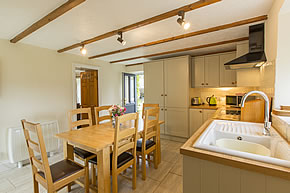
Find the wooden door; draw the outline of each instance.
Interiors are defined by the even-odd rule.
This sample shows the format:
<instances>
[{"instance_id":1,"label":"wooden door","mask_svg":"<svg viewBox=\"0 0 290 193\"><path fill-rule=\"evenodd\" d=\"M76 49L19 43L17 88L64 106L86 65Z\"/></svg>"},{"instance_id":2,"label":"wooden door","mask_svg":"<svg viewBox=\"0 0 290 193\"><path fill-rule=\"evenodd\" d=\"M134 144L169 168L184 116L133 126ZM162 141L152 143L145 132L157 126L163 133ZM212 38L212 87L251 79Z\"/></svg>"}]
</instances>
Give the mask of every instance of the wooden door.
<instances>
[{"instance_id":1,"label":"wooden door","mask_svg":"<svg viewBox=\"0 0 290 193\"><path fill-rule=\"evenodd\" d=\"M187 138L189 136L188 125L188 108L166 108L165 111L165 121L166 119L165 126L165 134L179 137L183 137Z\"/></svg>"},{"instance_id":2,"label":"wooden door","mask_svg":"<svg viewBox=\"0 0 290 193\"><path fill-rule=\"evenodd\" d=\"M164 68L163 61L156 61L152 62L146 63L144 65L144 103L160 104L159 105L160 107L164 107Z\"/></svg>"},{"instance_id":3,"label":"wooden door","mask_svg":"<svg viewBox=\"0 0 290 193\"><path fill-rule=\"evenodd\" d=\"M237 80L236 74L236 70L226 70L224 66L224 64L236 58L236 53L234 52L230 52L232 53L228 53L222 54L220 56L220 86L223 87L231 87L236 86L237 83L236 78Z\"/></svg>"},{"instance_id":4,"label":"wooden door","mask_svg":"<svg viewBox=\"0 0 290 193\"><path fill-rule=\"evenodd\" d=\"M210 56L205 56L205 87L219 87L219 79L220 74L219 69L220 69L219 62L219 56L217 55L212 55Z\"/></svg>"},{"instance_id":5,"label":"wooden door","mask_svg":"<svg viewBox=\"0 0 290 193\"><path fill-rule=\"evenodd\" d=\"M187 108L189 105L189 72L189 58L190 57L186 56L184 57L180 57L176 58L168 59L164 61L164 72L165 78L164 85L165 107L178 108Z\"/></svg>"},{"instance_id":6,"label":"wooden door","mask_svg":"<svg viewBox=\"0 0 290 193\"><path fill-rule=\"evenodd\" d=\"M203 123L203 116L202 109L190 109L190 126L189 130L190 132L189 136L191 136L200 128Z\"/></svg>"},{"instance_id":7,"label":"wooden door","mask_svg":"<svg viewBox=\"0 0 290 193\"><path fill-rule=\"evenodd\" d=\"M204 67L204 63L205 59L203 55L202 57L194 57L192 60L192 86L190 87L194 88L203 87L205 82L204 77L204 71L205 71Z\"/></svg>"},{"instance_id":8,"label":"wooden door","mask_svg":"<svg viewBox=\"0 0 290 193\"><path fill-rule=\"evenodd\" d=\"M99 106L98 87L98 71L96 70L91 70L93 71L82 72L80 73L81 83L81 107L84 108L88 108L88 107L92 109L92 114L93 124L95 124L94 110L94 107ZM84 118L88 118L83 116L81 119Z\"/></svg>"},{"instance_id":9,"label":"wooden door","mask_svg":"<svg viewBox=\"0 0 290 193\"><path fill-rule=\"evenodd\" d=\"M127 109L126 113L133 113L137 111L137 87L136 76L135 74L123 73L123 106Z\"/></svg>"}]
</instances>

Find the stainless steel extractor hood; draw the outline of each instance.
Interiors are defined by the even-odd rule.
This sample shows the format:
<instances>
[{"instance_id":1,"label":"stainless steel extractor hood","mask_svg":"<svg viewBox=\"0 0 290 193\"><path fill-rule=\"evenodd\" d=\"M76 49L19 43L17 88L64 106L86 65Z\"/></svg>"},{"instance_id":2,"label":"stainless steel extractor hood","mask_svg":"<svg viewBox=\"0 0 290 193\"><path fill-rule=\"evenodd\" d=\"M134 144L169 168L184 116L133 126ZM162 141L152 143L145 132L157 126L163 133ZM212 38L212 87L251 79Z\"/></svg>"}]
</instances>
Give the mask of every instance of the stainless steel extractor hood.
<instances>
[{"instance_id":1,"label":"stainless steel extractor hood","mask_svg":"<svg viewBox=\"0 0 290 193\"><path fill-rule=\"evenodd\" d=\"M264 52L264 22L263 24L259 24L255 25L249 27L249 53L248 53L233 60L225 64L224 65L226 69L231 70L243 69L252 68L258 68L260 67L267 61L266 56Z\"/></svg>"}]
</instances>

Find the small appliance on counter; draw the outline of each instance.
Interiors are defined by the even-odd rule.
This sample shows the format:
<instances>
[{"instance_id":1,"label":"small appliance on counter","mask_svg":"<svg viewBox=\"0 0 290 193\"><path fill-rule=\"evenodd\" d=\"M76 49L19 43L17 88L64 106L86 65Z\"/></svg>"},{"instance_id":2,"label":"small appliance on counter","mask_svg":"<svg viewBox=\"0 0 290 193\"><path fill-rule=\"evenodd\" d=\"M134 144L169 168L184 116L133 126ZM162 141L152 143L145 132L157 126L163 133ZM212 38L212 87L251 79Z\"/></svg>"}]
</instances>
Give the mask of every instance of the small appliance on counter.
<instances>
[{"instance_id":1,"label":"small appliance on counter","mask_svg":"<svg viewBox=\"0 0 290 193\"><path fill-rule=\"evenodd\" d=\"M197 106L201 105L201 98L199 97L193 97L191 100L191 105L193 106Z\"/></svg>"},{"instance_id":2,"label":"small appliance on counter","mask_svg":"<svg viewBox=\"0 0 290 193\"><path fill-rule=\"evenodd\" d=\"M227 106L236 107L240 107L242 98L244 96L238 95L226 95L226 104ZM247 100L248 101L257 99L256 98L256 96L249 96Z\"/></svg>"},{"instance_id":3,"label":"small appliance on counter","mask_svg":"<svg viewBox=\"0 0 290 193\"><path fill-rule=\"evenodd\" d=\"M216 96L215 98L213 94L211 97L207 97L206 100L208 102L209 106L216 106L217 105L217 101Z\"/></svg>"}]
</instances>

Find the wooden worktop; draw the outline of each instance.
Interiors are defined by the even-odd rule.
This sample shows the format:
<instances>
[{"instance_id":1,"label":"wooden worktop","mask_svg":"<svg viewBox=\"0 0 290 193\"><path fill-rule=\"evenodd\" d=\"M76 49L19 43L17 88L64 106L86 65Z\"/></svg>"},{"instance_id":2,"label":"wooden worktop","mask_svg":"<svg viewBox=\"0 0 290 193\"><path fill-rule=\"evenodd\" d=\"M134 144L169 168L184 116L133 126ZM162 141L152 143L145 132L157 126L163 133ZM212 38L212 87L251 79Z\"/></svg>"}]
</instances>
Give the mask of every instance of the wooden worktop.
<instances>
[{"instance_id":1,"label":"wooden worktop","mask_svg":"<svg viewBox=\"0 0 290 193\"><path fill-rule=\"evenodd\" d=\"M190 108L193 109L209 109L216 110L220 108L220 106L210 106L207 104L203 104L201 105L195 106L191 105Z\"/></svg>"},{"instance_id":2,"label":"wooden worktop","mask_svg":"<svg viewBox=\"0 0 290 193\"><path fill-rule=\"evenodd\" d=\"M248 159L234 156L205 150L194 148L193 145L214 119L210 119L204 123L184 145L180 148L180 153L184 155L194 157L200 159L206 160L238 168L257 172L262 173L267 175L279 177L290 181L290 168L285 167L253 160ZM284 149L281 152L287 156L290 152L289 144L285 141L279 141L281 144L281 149ZM275 129L271 129L271 135L280 139L278 133Z\"/></svg>"}]
</instances>

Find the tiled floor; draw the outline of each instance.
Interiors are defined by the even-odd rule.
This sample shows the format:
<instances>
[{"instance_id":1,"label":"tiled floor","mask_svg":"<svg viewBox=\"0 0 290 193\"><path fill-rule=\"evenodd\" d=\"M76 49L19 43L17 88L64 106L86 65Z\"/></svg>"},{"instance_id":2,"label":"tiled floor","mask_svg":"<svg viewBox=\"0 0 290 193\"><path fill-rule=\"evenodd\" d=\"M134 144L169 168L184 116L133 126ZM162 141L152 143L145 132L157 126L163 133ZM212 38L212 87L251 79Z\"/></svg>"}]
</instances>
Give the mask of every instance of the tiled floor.
<instances>
[{"instance_id":1,"label":"tiled floor","mask_svg":"<svg viewBox=\"0 0 290 193\"><path fill-rule=\"evenodd\" d=\"M132 191L131 181L119 176L118 183L119 193L128 193L132 192L137 193L182 193L182 155L179 154L179 148L181 147L182 143L161 139L162 156L162 160L157 170L152 165L147 167L147 177L146 182L142 180L141 166L139 166L137 174L137 186L136 190ZM20 168L12 168L4 169L0 170L0 193L19 193L33 193L31 169L30 165ZM53 163L63 158L62 154L58 154L50 158L50 163ZM72 189L72 193L80 193L85 191L79 186L75 184ZM40 192L46 192L44 188L43 189L40 184ZM58 191L63 193L67 191L65 187L62 191ZM130 176L130 170L127 171L126 175Z\"/></svg>"}]
</instances>

